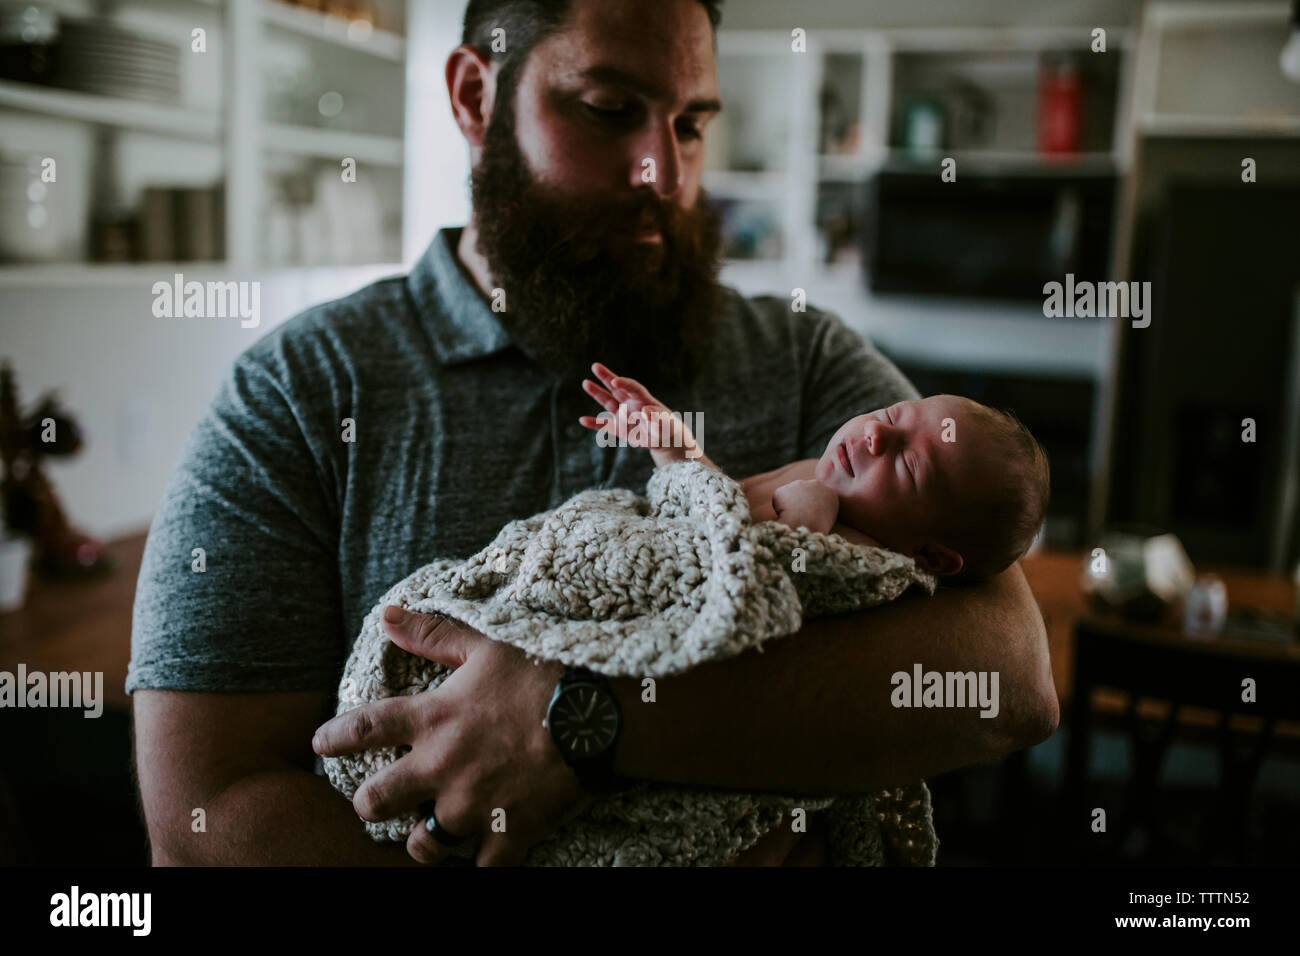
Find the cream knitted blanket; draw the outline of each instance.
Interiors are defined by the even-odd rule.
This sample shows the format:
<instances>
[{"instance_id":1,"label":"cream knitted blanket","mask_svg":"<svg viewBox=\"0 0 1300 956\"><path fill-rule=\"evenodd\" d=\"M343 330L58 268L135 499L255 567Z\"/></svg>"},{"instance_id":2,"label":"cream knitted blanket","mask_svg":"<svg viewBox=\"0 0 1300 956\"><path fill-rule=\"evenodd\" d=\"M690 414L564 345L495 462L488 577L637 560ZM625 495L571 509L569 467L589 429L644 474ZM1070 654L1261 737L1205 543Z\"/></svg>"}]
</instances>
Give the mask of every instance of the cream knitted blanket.
<instances>
[{"instance_id":1,"label":"cream knitted blanket","mask_svg":"<svg viewBox=\"0 0 1300 956\"><path fill-rule=\"evenodd\" d=\"M903 555L772 522L753 523L739 483L690 460L661 467L650 477L645 498L624 490L583 491L553 511L507 524L489 546L468 559L435 561L394 586L366 617L340 684L338 714L377 699L420 692L440 684L451 671L395 647L383 634L379 617L387 604L444 614L540 659L584 666L611 677L659 678L740 653L799 630L804 617L860 610L892 600L914 585L932 594L936 581ZM528 852L526 865L723 865L776 827L793 826L816 811L826 811L832 862L838 865L933 865L937 845L924 781L874 794L837 797L740 792L641 783L596 801ZM324 761L328 778L349 800L367 777L400 757L399 750L389 748ZM365 826L375 840L402 840L419 821L414 814Z\"/></svg>"}]
</instances>

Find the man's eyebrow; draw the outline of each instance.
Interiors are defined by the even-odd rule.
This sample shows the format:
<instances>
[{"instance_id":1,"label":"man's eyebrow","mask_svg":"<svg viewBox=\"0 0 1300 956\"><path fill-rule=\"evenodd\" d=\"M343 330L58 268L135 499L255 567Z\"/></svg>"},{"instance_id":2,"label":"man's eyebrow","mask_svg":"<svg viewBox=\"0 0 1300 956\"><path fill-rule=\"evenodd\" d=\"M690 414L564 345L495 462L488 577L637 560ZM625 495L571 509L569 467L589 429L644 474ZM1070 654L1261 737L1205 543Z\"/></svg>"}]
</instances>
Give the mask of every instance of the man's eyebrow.
<instances>
[{"instance_id":1,"label":"man's eyebrow","mask_svg":"<svg viewBox=\"0 0 1300 956\"><path fill-rule=\"evenodd\" d=\"M633 92L651 99L663 99L668 97L663 89L629 72L614 66L598 65L579 72L578 77L584 80L621 86ZM686 106L684 112L695 113L716 113L722 110L722 102L715 98L703 98L690 101Z\"/></svg>"}]
</instances>

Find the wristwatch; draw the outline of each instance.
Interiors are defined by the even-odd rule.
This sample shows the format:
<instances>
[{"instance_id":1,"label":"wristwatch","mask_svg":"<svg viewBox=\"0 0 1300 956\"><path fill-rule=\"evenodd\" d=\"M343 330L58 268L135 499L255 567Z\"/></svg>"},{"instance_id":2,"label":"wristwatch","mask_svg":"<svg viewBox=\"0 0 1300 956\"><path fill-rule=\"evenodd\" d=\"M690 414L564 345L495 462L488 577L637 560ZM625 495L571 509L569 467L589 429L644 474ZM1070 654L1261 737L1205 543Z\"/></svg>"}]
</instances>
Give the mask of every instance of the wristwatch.
<instances>
[{"instance_id":1,"label":"wristwatch","mask_svg":"<svg viewBox=\"0 0 1300 956\"><path fill-rule=\"evenodd\" d=\"M567 666L554 691L543 723L567 764L573 769L581 785L589 791L602 792L614 789L620 782L613 772L614 749L621 732L621 713L615 696L606 678L583 667Z\"/></svg>"}]
</instances>

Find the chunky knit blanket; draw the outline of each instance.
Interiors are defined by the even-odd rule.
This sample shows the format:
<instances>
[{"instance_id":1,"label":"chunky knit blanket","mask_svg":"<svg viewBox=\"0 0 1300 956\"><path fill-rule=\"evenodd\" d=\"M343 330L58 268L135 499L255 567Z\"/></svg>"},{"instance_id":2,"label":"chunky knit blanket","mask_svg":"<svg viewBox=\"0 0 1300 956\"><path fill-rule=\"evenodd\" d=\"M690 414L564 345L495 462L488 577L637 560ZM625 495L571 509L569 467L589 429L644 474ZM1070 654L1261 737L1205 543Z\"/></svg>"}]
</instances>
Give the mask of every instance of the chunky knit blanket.
<instances>
[{"instance_id":1,"label":"chunky knit blanket","mask_svg":"<svg viewBox=\"0 0 1300 956\"><path fill-rule=\"evenodd\" d=\"M608 676L655 678L680 673L707 661L726 658L798 631L804 617L854 611L890 601L913 586L932 594L936 581L904 555L773 522L753 523L739 483L695 461L659 467L650 479L645 498L625 490L586 490L554 510L507 524L490 545L466 560L437 560L394 586L366 617L340 684L338 714L379 698L422 692L441 683L451 671L396 647L384 636L379 618L387 604L446 615L540 659L587 667ZM726 865L774 828L795 826L818 810L826 813L830 854L834 865L933 865L937 846L928 791L922 781L873 794L835 797L727 791L640 782L596 801L528 852L526 865ZM329 781L349 799L367 777L399 758L403 749L388 748L324 761ZM403 841L420 819L414 813L366 827L375 840Z\"/></svg>"}]
</instances>

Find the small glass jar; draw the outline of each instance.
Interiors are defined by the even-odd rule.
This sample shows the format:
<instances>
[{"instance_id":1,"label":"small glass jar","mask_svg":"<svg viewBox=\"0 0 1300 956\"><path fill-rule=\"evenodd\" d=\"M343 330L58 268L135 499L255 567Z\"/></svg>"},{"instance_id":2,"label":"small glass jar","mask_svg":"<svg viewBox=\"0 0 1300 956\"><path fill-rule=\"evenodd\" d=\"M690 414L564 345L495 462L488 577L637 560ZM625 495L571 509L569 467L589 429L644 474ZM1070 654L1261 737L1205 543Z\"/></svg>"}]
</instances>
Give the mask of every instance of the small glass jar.
<instances>
[{"instance_id":1,"label":"small glass jar","mask_svg":"<svg viewBox=\"0 0 1300 956\"><path fill-rule=\"evenodd\" d=\"M1226 619L1228 602L1226 584L1216 575L1200 575L1185 597L1183 627L1186 634L1198 637L1213 637L1222 632Z\"/></svg>"}]
</instances>

